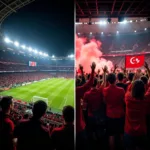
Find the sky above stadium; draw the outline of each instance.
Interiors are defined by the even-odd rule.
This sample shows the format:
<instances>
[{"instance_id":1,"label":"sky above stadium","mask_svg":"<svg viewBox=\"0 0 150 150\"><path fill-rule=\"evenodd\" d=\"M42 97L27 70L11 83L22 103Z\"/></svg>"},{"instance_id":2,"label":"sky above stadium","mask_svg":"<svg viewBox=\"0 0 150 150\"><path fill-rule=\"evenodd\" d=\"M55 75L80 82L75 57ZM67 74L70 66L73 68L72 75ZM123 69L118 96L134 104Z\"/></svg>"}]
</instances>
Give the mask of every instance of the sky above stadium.
<instances>
[{"instance_id":1,"label":"sky above stadium","mask_svg":"<svg viewBox=\"0 0 150 150\"><path fill-rule=\"evenodd\" d=\"M22 44L25 44L26 46L30 46L35 49L45 52L48 52L49 55L62 56L66 56L74 53L74 8L73 1L69 1L55 0L54 1L48 0L35 0L34 2L22 8L15 13L12 14L5 19L2 26L3 30L5 36L9 37L12 41L16 40Z\"/></svg>"}]
</instances>

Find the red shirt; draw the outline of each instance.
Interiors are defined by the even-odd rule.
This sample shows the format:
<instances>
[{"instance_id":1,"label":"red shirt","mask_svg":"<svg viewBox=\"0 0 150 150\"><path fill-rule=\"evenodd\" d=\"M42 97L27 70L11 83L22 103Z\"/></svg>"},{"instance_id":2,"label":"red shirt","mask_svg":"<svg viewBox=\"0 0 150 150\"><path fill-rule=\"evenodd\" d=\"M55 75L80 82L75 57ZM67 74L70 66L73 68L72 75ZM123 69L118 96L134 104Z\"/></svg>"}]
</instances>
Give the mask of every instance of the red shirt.
<instances>
[{"instance_id":1,"label":"red shirt","mask_svg":"<svg viewBox=\"0 0 150 150\"><path fill-rule=\"evenodd\" d=\"M24 121L19 123L15 128L14 133L14 137L18 139L17 146L17 150L44 150L51 147L51 142L48 129L44 127L40 121L35 119L33 116L32 118L28 120L24 120Z\"/></svg>"},{"instance_id":2,"label":"red shirt","mask_svg":"<svg viewBox=\"0 0 150 150\"><path fill-rule=\"evenodd\" d=\"M104 98L104 100L106 104L106 115L111 118L119 118L123 117L125 113L124 110L124 102L125 92L123 88L118 87L115 85L109 85L108 87L104 88L103 92Z\"/></svg>"},{"instance_id":3,"label":"red shirt","mask_svg":"<svg viewBox=\"0 0 150 150\"><path fill-rule=\"evenodd\" d=\"M13 145L13 140L12 142L13 138L14 124L12 121L11 119L10 121L9 115L3 114L1 111L0 113L0 150L7 150L5 149L10 150L14 150L15 148Z\"/></svg>"},{"instance_id":4,"label":"red shirt","mask_svg":"<svg viewBox=\"0 0 150 150\"><path fill-rule=\"evenodd\" d=\"M67 124L69 125L65 125L62 127L58 128L54 128L51 134L53 148L57 150L73 150L74 148L74 125L72 124Z\"/></svg>"},{"instance_id":5,"label":"red shirt","mask_svg":"<svg viewBox=\"0 0 150 150\"><path fill-rule=\"evenodd\" d=\"M100 106L103 101L102 89L100 88L101 89L92 88L92 89L85 93L84 96L84 102L87 103L88 111L88 116L93 116L93 113L91 112L96 111L100 108Z\"/></svg>"},{"instance_id":6,"label":"red shirt","mask_svg":"<svg viewBox=\"0 0 150 150\"><path fill-rule=\"evenodd\" d=\"M82 99L80 98L83 98L85 92L92 86L94 77L94 72L92 72L90 76L90 77L89 81L82 86L77 87L76 90L76 131L77 133L83 130L84 130L85 126L85 124L82 112L80 100Z\"/></svg>"},{"instance_id":7,"label":"red shirt","mask_svg":"<svg viewBox=\"0 0 150 150\"><path fill-rule=\"evenodd\" d=\"M126 109L125 126L125 131L126 133L131 135L133 136L137 136L146 135L147 130L146 125L146 113L147 115L149 108L150 110L150 88L145 95L145 99L143 100L138 100L134 98L133 99L130 92L127 92L125 97Z\"/></svg>"}]
</instances>

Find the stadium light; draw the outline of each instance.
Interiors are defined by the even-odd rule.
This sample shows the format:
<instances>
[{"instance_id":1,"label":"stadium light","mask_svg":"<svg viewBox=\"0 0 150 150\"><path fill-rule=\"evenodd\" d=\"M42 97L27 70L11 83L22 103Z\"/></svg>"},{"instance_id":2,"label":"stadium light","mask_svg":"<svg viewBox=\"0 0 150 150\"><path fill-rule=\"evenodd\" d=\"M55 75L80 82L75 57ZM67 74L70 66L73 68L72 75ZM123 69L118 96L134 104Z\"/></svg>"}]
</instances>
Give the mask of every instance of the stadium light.
<instances>
[{"instance_id":1,"label":"stadium light","mask_svg":"<svg viewBox=\"0 0 150 150\"><path fill-rule=\"evenodd\" d=\"M52 54L52 58L55 58L54 54L53 56Z\"/></svg>"},{"instance_id":2,"label":"stadium light","mask_svg":"<svg viewBox=\"0 0 150 150\"><path fill-rule=\"evenodd\" d=\"M100 33L103 35L103 32Z\"/></svg>"},{"instance_id":3,"label":"stadium light","mask_svg":"<svg viewBox=\"0 0 150 150\"><path fill-rule=\"evenodd\" d=\"M4 40L6 43L10 43L11 42L9 38L4 38Z\"/></svg>"},{"instance_id":4,"label":"stadium light","mask_svg":"<svg viewBox=\"0 0 150 150\"><path fill-rule=\"evenodd\" d=\"M47 57L48 55L49 54L43 53L43 55Z\"/></svg>"},{"instance_id":5,"label":"stadium light","mask_svg":"<svg viewBox=\"0 0 150 150\"><path fill-rule=\"evenodd\" d=\"M136 32L136 31L137 30L133 31Z\"/></svg>"},{"instance_id":6,"label":"stadium light","mask_svg":"<svg viewBox=\"0 0 150 150\"><path fill-rule=\"evenodd\" d=\"M73 58L75 56L72 54L71 53L70 58Z\"/></svg>"},{"instance_id":7,"label":"stadium light","mask_svg":"<svg viewBox=\"0 0 150 150\"><path fill-rule=\"evenodd\" d=\"M143 29L146 30L147 30L147 28Z\"/></svg>"},{"instance_id":8,"label":"stadium light","mask_svg":"<svg viewBox=\"0 0 150 150\"><path fill-rule=\"evenodd\" d=\"M14 44L14 45L18 47L19 46L19 42L15 41Z\"/></svg>"},{"instance_id":9,"label":"stadium light","mask_svg":"<svg viewBox=\"0 0 150 150\"><path fill-rule=\"evenodd\" d=\"M124 22L119 22L122 24L126 24L127 22L127 20L122 21Z\"/></svg>"},{"instance_id":10,"label":"stadium light","mask_svg":"<svg viewBox=\"0 0 150 150\"><path fill-rule=\"evenodd\" d=\"M106 25L108 23L105 21L100 21L99 24L102 25Z\"/></svg>"},{"instance_id":11,"label":"stadium light","mask_svg":"<svg viewBox=\"0 0 150 150\"><path fill-rule=\"evenodd\" d=\"M43 54L40 50L39 54L42 55Z\"/></svg>"},{"instance_id":12,"label":"stadium light","mask_svg":"<svg viewBox=\"0 0 150 150\"><path fill-rule=\"evenodd\" d=\"M32 48L30 47L27 49L30 51L32 51Z\"/></svg>"},{"instance_id":13,"label":"stadium light","mask_svg":"<svg viewBox=\"0 0 150 150\"><path fill-rule=\"evenodd\" d=\"M21 46L24 50L26 47L25 45L21 45Z\"/></svg>"},{"instance_id":14,"label":"stadium light","mask_svg":"<svg viewBox=\"0 0 150 150\"><path fill-rule=\"evenodd\" d=\"M33 50L33 52L37 54L38 53L37 50Z\"/></svg>"},{"instance_id":15,"label":"stadium light","mask_svg":"<svg viewBox=\"0 0 150 150\"><path fill-rule=\"evenodd\" d=\"M117 31L117 35L119 32L120 31Z\"/></svg>"}]
</instances>

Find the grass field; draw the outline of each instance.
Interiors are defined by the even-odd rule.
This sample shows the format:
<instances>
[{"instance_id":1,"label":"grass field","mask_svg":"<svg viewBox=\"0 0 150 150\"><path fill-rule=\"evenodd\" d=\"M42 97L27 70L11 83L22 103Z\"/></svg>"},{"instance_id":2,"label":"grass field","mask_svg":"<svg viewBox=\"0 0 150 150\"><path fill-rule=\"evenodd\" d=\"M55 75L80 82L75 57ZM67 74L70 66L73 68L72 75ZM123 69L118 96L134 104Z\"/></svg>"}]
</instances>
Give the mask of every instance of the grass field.
<instances>
[{"instance_id":1,"label":"grass field","mask_svg":"<svg viewBox=\"0 0 150 150\"><path fill-rule=\"evenodd\" d=\"M75 80L71 79L55 78L51 78L53 79L50 79L33 83L28 85L15 88L11 89L7 91L1 92L0 95L7 95L12 96L16 99L22 100L24 101L31 102L31 100L33 96L37 96L45 98L48 98L48 105L52 108L57 110L62 110L63 106L68 105L74 106L74 81Z\"/></svg>"}]
</instances>

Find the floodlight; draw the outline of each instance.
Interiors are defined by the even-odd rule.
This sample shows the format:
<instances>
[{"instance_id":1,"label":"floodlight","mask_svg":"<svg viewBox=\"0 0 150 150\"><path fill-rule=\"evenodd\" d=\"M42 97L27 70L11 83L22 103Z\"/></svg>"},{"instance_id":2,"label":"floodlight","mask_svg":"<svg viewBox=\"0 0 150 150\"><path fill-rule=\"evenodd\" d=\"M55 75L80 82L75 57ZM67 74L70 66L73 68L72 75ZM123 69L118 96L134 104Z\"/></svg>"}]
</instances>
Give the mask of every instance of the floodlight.
<instances>
[{"instance_id":1,"label":"floodlight","mask_svg":"<svg viewBox=\"0 0 150 150\"><path fill-rule=\"evenodd\" d=\"M25 45L21 45L21 46L24 50L26 47Z\"/></svg>"},{"instance_id":2,"label":"floodlight","mask_svg":"<svg viewBox=\"0 0 150 150\"><path fill-rule=\"evenodd\" d=\"M36 49L32 51L35 51L33 52L37 54L38 53Z\"/></svg>"},{"instance_id":3,"label":"floodlight","mask_svg":"<svg viewBox=\"0 0 150 150\"><path fill-rule=\"evenodd\" d=\"M14 44L14 45L18 47L19 46L19 42L15 41Z\"/></svg>"},{"instance_id":4,"label":"floodlight","mask_svg":"<svg viewBox=\"0 0 150 150\"><path fill-rule=\"evenodd\" d=\"M30 47L27 49L30 51L32 51L32 48Z\"/></svg>"},{"instance_id":5,"label":"floodlight","mask_svg":"<svg viewBox=\"0 0 150 150\"><path fill-rule=\"evenodd\" d=\"M73 58L75 56L72 54L71 53L70 58Z\"/></svg>"},{"instance_id":6,"label":"floodlight","mask_svg":"<svg viewBox=\"0 0 150 150\"><path fill-rule=\"evenodd\" d=\"M10 39L9 38L5 38L4 40L6 43L10 43Z\"/></svg>"}]
</instances>

